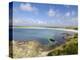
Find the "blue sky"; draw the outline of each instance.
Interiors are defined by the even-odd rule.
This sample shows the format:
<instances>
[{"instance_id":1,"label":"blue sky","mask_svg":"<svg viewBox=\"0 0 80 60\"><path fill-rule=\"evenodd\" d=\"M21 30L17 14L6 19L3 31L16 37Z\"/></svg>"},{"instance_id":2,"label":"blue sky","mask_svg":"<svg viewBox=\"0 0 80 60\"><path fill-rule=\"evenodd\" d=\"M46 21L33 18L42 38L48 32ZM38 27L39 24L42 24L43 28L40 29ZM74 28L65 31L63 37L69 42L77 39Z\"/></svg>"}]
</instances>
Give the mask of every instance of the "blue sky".
<instances>
[{"instance_id":1,"label":"blue sky","mask_svg":"<svg viewBox=\"0 0 80 60\"><path fill-rule=\"evenodd\" d=\"M49 26L53 27L57 26L61 27L68 26L77 26L78 24L78 7L75 5L65 5L51 4L44 4L38 3L40 4L36 3L32 3L20 2L13 2L13 25L18 26Z\"/></svg>"}]
</instances>

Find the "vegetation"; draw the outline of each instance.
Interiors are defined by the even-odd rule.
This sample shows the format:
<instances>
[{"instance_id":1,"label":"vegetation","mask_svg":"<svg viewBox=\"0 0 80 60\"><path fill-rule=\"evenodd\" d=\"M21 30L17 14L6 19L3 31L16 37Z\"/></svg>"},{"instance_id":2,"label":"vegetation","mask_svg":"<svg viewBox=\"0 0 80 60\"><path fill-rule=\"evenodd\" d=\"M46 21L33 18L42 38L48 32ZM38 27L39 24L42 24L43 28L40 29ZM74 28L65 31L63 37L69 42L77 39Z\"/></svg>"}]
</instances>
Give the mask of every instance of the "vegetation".
<instances>
[{"instance_id":1,"label":"vegetation","mask_svg":"<svg viewBox=\"0 0 80 60\"><path fill-rule=\"evenodd\" d=\"M64 28L69 29L78 30L78 27L66 27Z\"/></svg>"},{"instance_id":2,"label":"vegetation","mask_svg":"<svg viewBox=\"0 0 80 60\"><path fill-rule=\"evenodd\" d=\"M74 26L66 27L52 27L44 26L42 27L53 28L62 28L69 29L78 30L78 27L72 27ZM20 28L31 28L35 26L32 26L15 26L13 27ZM36 27L40 27L38 26L36 26Z\"/></svg>"},{"instance_id":3,"label":"vegetation","mask_svg":"<svg viewBox=\"0 0 80 60\"><path fill-rule=\"evenodd\" d=\"M74 38L68 38L65 44L62 45L53 49L48 55L49 56L61 55L65 55L76 54L78 53L78 37L76 36L78 36L76 32L74 36L72 37Z\"/></svg>"},{"instance_id":4,"label":"vegetation","mask_svg":"<svg viewBox=\"0 0 80 60\"><path fill-rule=\"evenodd\" d=\"M26 57L30 57L43 56L47 56L45 55L49 56L62 55L66 55L77 54L78 52L78 35L76 32L73 37L69 37L71 36L67 34L67 38L65 43L60 45L51 45L50 47L50 44L47 48L47 46L44 46L39 42L35 40L23 41L13 41L11 44L13 43L13 46L10 45L10 57L17 58ZM51 39L49 39L52 41L55 41ZM12 48L14 49L11 49Z\"/></svg>"},{"instance_id":5,"label":"vegetation","mask_svg":"<svg viewBox=\"0 0 80 60\"><path fill-rule=\"evenodd\" d=\"M20 28L32 28L29 26L15 26L13 27Z\"/></svg>"},{"instance_id":6,"label":"vegetation","mask_svg":"<svg viewBox=\"0 0 80 60\"><path fill-rule=\"evenodd\" d=\"M42 44L39 42L35 40L31 40L33 41L14 41L13 44L12 49L13 47L12 54L10 57L15 58L28 57L34 57L40 55L43 50ZM11 48L11 47L10 46L10 48ZM10 53L11 53L11 52L10 51Z\"/></svg>"}]
</instances>

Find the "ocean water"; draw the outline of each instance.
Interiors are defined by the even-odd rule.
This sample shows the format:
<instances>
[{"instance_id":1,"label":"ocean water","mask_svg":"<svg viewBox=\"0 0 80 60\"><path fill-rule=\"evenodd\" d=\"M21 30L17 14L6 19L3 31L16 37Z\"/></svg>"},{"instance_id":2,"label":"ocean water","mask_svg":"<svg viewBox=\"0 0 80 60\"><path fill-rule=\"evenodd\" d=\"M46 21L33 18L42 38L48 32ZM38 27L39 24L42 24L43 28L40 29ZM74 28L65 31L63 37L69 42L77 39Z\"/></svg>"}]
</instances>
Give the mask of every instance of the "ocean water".
<instances>
[{"instance_id":1,"label":"ocean water","mask_svg":"<svg viewBox=\"0 0 80 60\"><path fill-rule=\"evenodd\" d=\"M66 34L68 34L72 36L75 34L73 32L63 31L51 29L36 29L22 28L13 28L13 40L19 41L23 41L36 40L43 44L48 44L49 43L49 39L52 39L56 41L54 42L60 43L64 43L66 39L65 40Z\"/></svg>"}]
</instances>

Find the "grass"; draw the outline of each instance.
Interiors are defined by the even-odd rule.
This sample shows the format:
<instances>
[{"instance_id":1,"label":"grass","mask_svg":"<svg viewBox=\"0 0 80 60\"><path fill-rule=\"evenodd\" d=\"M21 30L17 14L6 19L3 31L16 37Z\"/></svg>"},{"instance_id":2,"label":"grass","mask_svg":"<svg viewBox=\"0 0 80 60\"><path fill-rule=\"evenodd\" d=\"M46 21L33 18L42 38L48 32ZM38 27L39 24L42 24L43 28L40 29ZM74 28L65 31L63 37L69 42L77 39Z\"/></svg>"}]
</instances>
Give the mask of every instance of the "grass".
<instances>
[{"instance_id":1,"label":"grass","mask_svg":"<svg viewBox=\"0 0 80 60\"><path fill-rule=\"evenodd\" d=\"M11 50L10 50L10 57L13 57L13 58L23 58L23 57L37 57L37 56L40 56L42 53L46 51L47 52L47 49L45 48L45 46L42 45L42 44L35 40L32 40L32 41L15 41L13 42L13 46L11 46L11 44L10 44L10 48ZM72 38L71 37L67 35L67 39L66 39L66 42L63 44L62 45L59 45L58 46L56 45L56 46L51 46L51 51L47 54L47 56L56 56L56 55L72 55L72 54L78 54L78 34L76 32ZM48 49L49 50L49 48ZM12 49L11 48L12 48ZM46 50L45 49L46 49ZM45 56L46 56L46 55Z\"/></svg>"},{"instance_id":2,"label":"grass","mask_svg":"<svg viewBox=\"0 0 80 60\"><path fill-rule=\"evenodd\" d=\"M64 28L69 29L78 30L78 27L66 27Z\"/></svg>"},{"instance_id":3,"label":"grass","mask_svg":"<svg viewBox=\"0 0 80 60\"><path fill-rule=\"evenodd\" d=\"M76 36L79 36L75 33L74 37L72 38L67 39L66 43L60 46L53 49L47 56L51 56L60 55L67 55L78 54L78 37Z\"/></svg>"},{"instance_id":4,"label":"grass","mask_svg":"<svg viewBox=\"0 0 80 60\"><path fill-rule=\"evenodd\" d=\"M32 28L29 26L16 26L16 28Z\"/></svg>"}]
</instances>

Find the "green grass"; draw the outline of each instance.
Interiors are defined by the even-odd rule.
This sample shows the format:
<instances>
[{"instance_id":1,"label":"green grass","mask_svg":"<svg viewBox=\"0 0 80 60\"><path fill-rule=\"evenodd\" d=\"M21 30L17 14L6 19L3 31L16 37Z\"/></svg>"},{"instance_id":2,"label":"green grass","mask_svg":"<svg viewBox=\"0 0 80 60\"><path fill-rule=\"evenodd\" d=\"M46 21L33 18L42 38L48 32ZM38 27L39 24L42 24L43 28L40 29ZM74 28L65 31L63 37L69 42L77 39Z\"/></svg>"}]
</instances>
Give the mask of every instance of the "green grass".
<instances>
[{"instance_id":1,"label":"green grass","mask_svg":"<svg viewBox=\"0 0 80 60\"><path fill-rule=\"evenodd\" d=\"M32 28L29 26L16 26L16 28Z\"/></svg>"},{"instance_id":2,"label":"green grass","mask_svg":"<svg viewBox=\"0 0 80 60\"><path fill-rule=\"evenodd\" d=\"M69 29L78 30L78 27L66 27L64 28Z\"/></svg>"},{"instance_id":3,"label":"green grass","mask_svg":"<svg viewBox=\"0 0 80 60\"><path fill-rule=\"evenodd\" d=\"M73 38L70 38L70 40L66 40L68 41L64 44L60 46L53 49L48 55L49 56L62 55L67 55L78 54L78 38L76 33Z\"/></svg>"}]
</instances>

